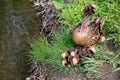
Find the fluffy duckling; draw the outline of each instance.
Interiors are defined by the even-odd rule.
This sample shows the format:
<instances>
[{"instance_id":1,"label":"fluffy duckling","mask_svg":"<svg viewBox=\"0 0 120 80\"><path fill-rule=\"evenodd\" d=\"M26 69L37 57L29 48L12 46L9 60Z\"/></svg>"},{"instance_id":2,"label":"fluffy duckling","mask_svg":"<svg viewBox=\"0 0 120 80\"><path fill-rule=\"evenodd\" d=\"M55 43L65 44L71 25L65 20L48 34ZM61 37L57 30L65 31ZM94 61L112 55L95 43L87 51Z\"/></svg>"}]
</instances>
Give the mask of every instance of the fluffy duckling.
<instances>
[{"instance_id":1,"label":"fluffy duckling","mask_svg":"<svg viewBox=\"0 0 120 80\"><path fill-rule=\"evenodd\" d=\"M95 51L93 46L90 46L90 49L86 47L80 46L79 46L75 48L70 48L65 51L61 54L62 58L62 65L68 67L81 65L82 64L81 57L84 56L94 57L95 52L94 54Z\"/></svg>"},{"instance_id":2,"label":"fluffy duckling","mask_svg":"<svg viewBox=\"0 0 120 80\"><path fill-rule=\"evenodd\" d=\"M68 57L64 58L62 60L62 65L65 66L70 67L71 65L70 61L69 61Z\"/></svg>"},{"instance_id":3,"label":"fluffy duckling","mask_svg":"<svg viewBox=\"0 0 120 80\"><path fill-rule=\"evenodd\" d=\"M70 52L67 50L65 51L61 54L62 58L65 58L70 56Z\"/></svg>"},{"instance_id":4,"label":"fluffy duckling","mask_svg":"<svg viewBox=\"0 0 120 80\"><path fill-rule=\"evenodd\" d=\"M70 48L68 49L61 54L62 58L68 57L71 56L72 57L76 55L78 51L79 50L74 48Z\"/></svg>"},{"instance_id":5,"label":"fluffy duckling","mask_svg":"<svg viewBox=\"0 0 120 80\"><path fill-rule=\"evenodd\" d=\"M78 54L78 49L73 48L75 49L71 50L70 55L71 56L73 57Z\"/></svg>"},{"instance_id":6,"label":"fluffy duckling","mask_svg":"<svg viewBox=\"0 0 120 80\"><path fill-rule=\"evenodd\" d=\"M65 51L61 54L62 56L62 62L63 66L68 66L68 67L72 66L76 64L77 64L79 63L75 63L79 61L79 58L75 56L78 54L78 49L73 48L69 48L69 49ZM77 60L76 61L76 62L73 61Z\"/></svg>"},{"instance_id":7,"label":"fluffy duckling","mask_svg":"<svg viewBox=\"0 0 120 80\"><path fill-rule=\"evenodd\" d=\"M62 58L62 62L63 66L67 66L70 67L71 65L71 51L73 55L74 54L73 50L74 52L74 48L69 48L69 49L65 51L61 54Z\"/></svg>"},{"instance_id":8,"label":"fluffy duckling","mask_svg":"<svg viewBox=\"0 0 120 80\"><path fill-rule=\"evenodd\" d=\"M81 61L81 57L82 53L81 55L79 49L75 48L73 51L72 50L70 54L71 58L71 65L74 66L80 65Z\"/></svg>"},{"instance_id":9,"label":"fluffy duckling","mask_svg":"<svg viewBox=\"0 0 120 80\"><path fill-rule=\"evenodd\" d=\"M80 65L81 63L81 57L87 55L88 53L87 48L85 47L79 46L75 48L70 48L65 51L61 54L62 56L62 62L63 66L67 66L67 67Z\"/></svg>"},{"instance_id":10,"label":"fluffy duckling","mask_svg":"<svg viewBox=\"0 0 120 80\"><path fill-rule=\"evenodd\" d=\"M95 55L95 51L94 46L87 47L79 46L75 48L79 49L78 50L78 54L76 54L80 56L78 57L86 56L90 57L94 57Z\"/></svg>"},{"instance_id":11,"label":"fluffy duckling","mask_svg":"<svg viewBox=\"0 0 120 80\"><path fill-rule=\"evenodd\" d=\"M81 57L78 55L77 55L73 57L72 60L72 65L75 66L82 64L81 63Z\"/></svg>"}]
</instances>

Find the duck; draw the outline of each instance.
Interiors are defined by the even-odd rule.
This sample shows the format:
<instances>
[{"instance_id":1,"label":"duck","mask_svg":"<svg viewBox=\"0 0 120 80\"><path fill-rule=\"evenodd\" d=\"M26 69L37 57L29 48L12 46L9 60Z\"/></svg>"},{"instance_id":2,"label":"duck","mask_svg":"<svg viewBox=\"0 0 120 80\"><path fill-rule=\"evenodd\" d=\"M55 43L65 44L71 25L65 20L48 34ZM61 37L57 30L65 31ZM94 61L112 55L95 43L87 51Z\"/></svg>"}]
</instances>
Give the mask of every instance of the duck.
<instances>
[{"instance_id":1,"label":"duck","mask_svg":"<svg viewBox=\"0 0 120 80\"><path fill-rule=\"evenodd\" d=\"M62 65L66 67L70 67L71 65L70 60L69 62L69 57L66 57L62 59Z\"/></svg>"},{"instance_id":2,"label":"duck","mask_svg":"<svg viewBox=\"0 0 120 80\"><path fill-rule=\"evenodd\" d=\"M80 64L80 58L78 54L78 49L76 48L70 48L68 49L61 54L62 58L62 65L65 66L69 67L72 66Z\"/></svg>"},{"instance_id":3,"label":"duck","mask_svg":"<svg viewBox=\"0 0 120 80\"><path fill-rule=\"evenodd\" d=\"M94 48L94 44L98 41L99 42L103 42L105 40L105 36L102 35L104 34L100 34L101 28L103 24L103 22L104 22L102 18L97 17L96 19L95 17L94 21L93 19L89 25L85 26L79 31L79 27L78 27L74 30L72 34L72 38L75 43L79 45L84 46L91 50L95 53L96 53Z\"/></svg>"},{"instance_id":4,"label":"duck","mask_svg":"<svg viewBox=\"0 0 120 80\"><path fill-rule=\"evenodd\" d=\"M99 16L91 20L90 17L93 13L94 15L94 9L96 8L94 4L93 6L92 4L88 6L83 10L84 15L83 16L83 21L77 25L77 26L72 33L72 36L73 42L77 44L78 45L82 46L87 47L88 50L93 52L96 53L94 46L95 43L98 42L103 42L105 40L105 36L104 38L103 34L101 34L101 31L104 24L104 19L100 17Z\"/></svg>"},{"instance_id":5,"label":"duck","mask_svg":"<svg viewBox=\"0 0 120 80\"><path fill-rule=\"evenodd\" d=\"M82 64L81 57L79 55L75 55L72 59L72 65L75 66L80 66L78 65Z\"/></svg>"},{"instance_id":6,"label":"duck","mask_svg":"<svg viewBox=\"0 0 120 80\"><path fill-rule=\"evenodd\" d=\"M92 49L90 46L91 49L88 48L88 47L80 46L75 47L78 49L78 54L76 54L80 56L78 57L84 57L82 56L89 57L95 57L95 55L94 50L90 50Z\"/></svg>"},{"instance_id":7,"label":"duck","mask_svg":"<svg viewBox=\"0 0 120 80\"><path fill-rule=\"evenodd\" d=\"M62 65L66 67L70 67L71 65L71 52L74 53L74 48L70 48L66 50L61 54L62 58Z\"/></svg>"},{"instance_id":8,"label":"duck","mask_svg":"<svg viewBox=\"0 0 120 80\"><path fill-rule=\"evenodd\" d=\"M62 65L66 67L77 66L81 65L82 63L81 57L82 58L84 56L94 57L94 55L92 51L88 50L88 48L86 47L80 46L78 46L74 48L69 48L63 52L62 51L61 57L62 55Z\"/></svg>"}]
</instances>

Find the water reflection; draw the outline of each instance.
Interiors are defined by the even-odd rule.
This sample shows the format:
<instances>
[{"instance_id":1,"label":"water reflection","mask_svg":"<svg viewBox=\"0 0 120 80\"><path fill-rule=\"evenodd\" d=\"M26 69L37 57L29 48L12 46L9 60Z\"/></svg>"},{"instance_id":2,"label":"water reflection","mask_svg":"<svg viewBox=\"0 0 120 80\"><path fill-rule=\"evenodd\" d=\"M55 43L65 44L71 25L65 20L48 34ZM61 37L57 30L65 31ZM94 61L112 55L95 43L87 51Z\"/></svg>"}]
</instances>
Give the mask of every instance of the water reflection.
<instances>
[{"instance_id":1,"label":"water reflection","mask_svg":"<svg viewBox=\"0 0 120 80\"><path fill-rule=\"evenodd\" d=\"M30 55L26 52L29 50L29 46L28 44L34 40L37 36L37 32L34 30L35 28L34 24L36 24L36 22L34 18L35 14L34 16L31 6L29 2L29 0L0 0L0 80L24 80L27 70L27 64L29 61L28 55Z\"/></svg>"}]
</instances>

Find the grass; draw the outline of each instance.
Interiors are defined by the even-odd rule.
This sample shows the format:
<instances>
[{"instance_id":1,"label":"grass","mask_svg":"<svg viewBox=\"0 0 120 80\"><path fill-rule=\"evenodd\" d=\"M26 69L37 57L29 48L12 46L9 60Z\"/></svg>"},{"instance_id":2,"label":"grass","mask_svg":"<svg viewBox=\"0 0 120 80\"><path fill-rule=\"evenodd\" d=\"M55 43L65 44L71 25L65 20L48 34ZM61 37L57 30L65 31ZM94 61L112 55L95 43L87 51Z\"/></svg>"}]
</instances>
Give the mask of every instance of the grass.
<instances>
[{"instance_id":1,"label":"grass","mask_svg":"<svg viewBox=\"0 0 120 80\"><path fill-rule=\"evenodd\" d=\"M33 50L32 52L36 61L41 61L46 62L52 64L53 69L58 71L61 72L67 73L68 72L85 72L88 77L98 77L97 74L99 68L97 68L105 63L111 63L114 65L113 70L113 72L116 71L120 70L120 68L116 68L117 64L120 64L119 58L120 54L120 52L119 51L116 55L112 52L104 51L104 47L107 42L112 39L115 39L116 45L116 46L120 45L120 36L119 38L120 30L120 23L119 25L120 20L119 15L120 17L120 9L119 7L120 1L118 0L113 1L109 0L75 0L75 2L73 4L69 5L64 4L63 2L58 0L54 0L54 2L53 2L57 9L62 9L62 13L58 14L60 22L61 23L65 26L61 26L61 28L59 32L55 34L54 38L51 44L49 43L48 42L45 38L41 37L33 44L31 45ZM96 57L94 58L89 58L83 57L82 59L85 64L83 67L73 67L67 68L62 66L61 61L61 53L68 48L76 46L72 40L71 38L71 34L76 25L80 22L81 22L82 18L81 13L82 15L82 11L84 8L86 6L91 3L97 5L97 8L95 12L96 12L94 16L91 17L94 17L98 15L98 12L102 18L103 17L105 20L105 24L103 27L103 33L106 28L108 30L109 36L105 42L100 44L96 44L95 46L96 50ZM63 5L60 5L61 4Z\"/></svg>"}]
</instances>

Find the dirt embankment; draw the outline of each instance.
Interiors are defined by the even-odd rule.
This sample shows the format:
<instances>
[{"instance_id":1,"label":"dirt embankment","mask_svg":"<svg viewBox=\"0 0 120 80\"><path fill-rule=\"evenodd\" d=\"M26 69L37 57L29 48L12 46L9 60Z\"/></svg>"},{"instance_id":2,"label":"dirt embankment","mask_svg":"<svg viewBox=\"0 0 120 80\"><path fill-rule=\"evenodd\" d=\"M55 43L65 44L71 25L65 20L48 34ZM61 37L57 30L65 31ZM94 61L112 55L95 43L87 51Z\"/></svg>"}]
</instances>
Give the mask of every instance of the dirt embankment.
<instances>
[{"instance_id":1,"label":"dirt embankment","mask_svg":"<svg viewBox=\"0 0 120 80\"><path fill-rule=\"evenodd\" d=\"M43 21L38 24L42 26L43 27L39 27L40 32L44 34L45 36L46 38L47 36L48 41L52 39L50 38L54 35L53 34L57 29L59 24L58 19L58 15L57 17L58 11L57 10L51 2L53 0L40 0L40 2L39 3L35 2L34 5L34 10L36 11L37 15L41 20L41 21Z\"/></svg>"}]
</instances>

